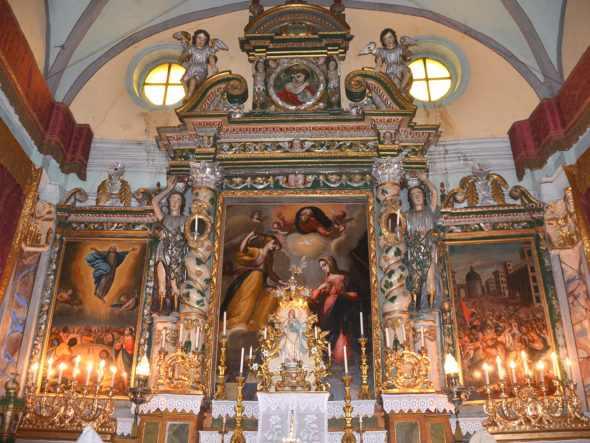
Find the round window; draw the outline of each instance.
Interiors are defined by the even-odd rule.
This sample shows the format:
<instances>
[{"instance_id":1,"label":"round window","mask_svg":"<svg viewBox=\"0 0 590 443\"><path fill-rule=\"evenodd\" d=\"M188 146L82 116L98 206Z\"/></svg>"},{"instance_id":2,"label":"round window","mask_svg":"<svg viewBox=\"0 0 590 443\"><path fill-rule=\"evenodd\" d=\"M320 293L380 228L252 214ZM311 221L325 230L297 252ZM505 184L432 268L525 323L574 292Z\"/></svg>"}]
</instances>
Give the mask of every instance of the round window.
<instances>
[{"instance_id":1,"label":"round window","mask_svg":"<svg viewBox=\"0 0 590 443\"><path fill-rule=\"evenodd\" d=\"M452 79L448 68L443 63L431 58L420 58L410 63L409 66L413 75L413 82L410 93L415 99L425 102L433 102L441 99L448 93L451 88Z\"/></svg>"},{"instance_id":2,"label":"round window","mask_svg":"<svg viewBox=\"0 0 590 443\"><path fill-rule=\"evenodd\" d=\"M160 106L168 106L173 105L181 101L185 94L181 79L186 69L177 63L164 63L157 66L150 71L145 78L143 88L145 96L153 105Z\"/></svg>"}]
</instances>

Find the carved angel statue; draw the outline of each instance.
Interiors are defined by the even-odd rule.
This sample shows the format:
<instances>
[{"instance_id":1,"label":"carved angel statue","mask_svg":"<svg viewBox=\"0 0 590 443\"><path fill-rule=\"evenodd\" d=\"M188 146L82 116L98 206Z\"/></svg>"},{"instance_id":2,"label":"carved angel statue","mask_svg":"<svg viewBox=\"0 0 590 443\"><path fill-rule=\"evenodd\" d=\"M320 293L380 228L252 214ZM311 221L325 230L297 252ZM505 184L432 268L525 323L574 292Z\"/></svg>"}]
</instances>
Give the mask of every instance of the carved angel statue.
<instances>
[{"instance_id":1,"label":"carved angel statue","mask_svg":"<svg viewBox=\"0 0 590 443\"><path fill-rule=\"evenodd\" d=\"M120 163L114 163L108 169L108 178L101 183L98 188L96 202L97 206L130 206L132 193L131 192L130 186L127 181L123 179L125 168L124 164Z\"/></svg>"},{"instance_id":2,"label":"carved angel statue","mask_svg":"<svg viewBox=\"0 0 590 443\"><path fill-rule=\"evenodd\" d=\"M218 72L215 53L219 50L228 50L229 48L220 39L211 39L209 33L203 29L199 29L194 32L191 40L190 34L186 31L174 32L173 37L181 42L183 49L179 62L180 64L188 60L188 65L182 79L181 78L185 91L185 100L188 100L193 94L197 88L209 75L209 64L212 76Z\"/></svg>"},{"instance_id":3,"label":"carved angel statue","mask_svg":"<svg viewBox=\"0 0 590 443\"><path fill-rule=\"evenodd\" d=\"M384 62L385 64L385 74L389 76L404 97L409 101L414 101L409 92L412 85L413 79L411 71L407 65L413 55L408 46L417 45L418 42L406 36L402 36L399 44L395 31L390 28L386 28L380 33L381 48L376 48L376 42L371 42L364 47L359 53L359 55L371 54L375 55L375 73L379 73Z\"/></svg>"}]
</instances>

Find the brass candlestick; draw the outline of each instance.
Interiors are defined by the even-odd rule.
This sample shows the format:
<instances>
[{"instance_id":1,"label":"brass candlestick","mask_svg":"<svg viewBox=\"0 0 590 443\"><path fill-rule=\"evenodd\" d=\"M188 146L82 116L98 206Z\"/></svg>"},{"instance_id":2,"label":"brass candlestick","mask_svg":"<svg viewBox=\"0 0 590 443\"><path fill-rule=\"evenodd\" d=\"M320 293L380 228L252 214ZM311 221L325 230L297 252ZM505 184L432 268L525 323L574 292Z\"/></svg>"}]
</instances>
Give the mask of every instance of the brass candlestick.
<instances>
[{"instance_id":1,"label":"brass candlestick","mask_svg":"<svg viewBox=\"0 0 590 443\"><path fill-rule=\"evenodd\" d=\"M242 415L245 409L242 403L243 401L243 388L246 378L242 376L238 376L236 379L238 386L238 391L237 396L236 405L234 409L236 413L235 420L236 421L233 435L230 440L230 443L246 443L246 440L243 434L242 429L242 422L243 418Z\"/></svg>"},{"instance_id":2,"label":"brass candlestick","mask_svg":"<svg viewBox=\"0 0 590 443\"><path fill-rule=\"evenodd\" d=\"M360 386L359 399L364 400L371 399L370 386L368 383L368 371L369 367L367 363L366 347L368 339L364 337L360 337L358 341L361 347L361 363L360 367L362 375L362 382Z\"/></svg>"},{"instance_id":3,"label":"brass candlestick","mask_svg":"<svg viewBox=\"0 0 590 443\"><path fill-rule=\"evenodd\" d=\"M345 387L345 405L343 409L345 413L345 425L344 434L341 441L343 443L356 443L356 439L353 433L352 418L352 412L353 408L351 404L350 385L352 378L350 375L346 375L341 379L344 383Z\"/></svg>"},{"instance_id":4,"label":"brass candlestick","mask_svg":"<svg viewBox=\"0 0 590 443\"><path fill-rule=\"evenodd\" d=\"M225 372L227 368L225 362L226 364L226 355L227 345L228 341L227 336L224 335L219 338L220 350L220 358L218 368L218 380L215 393L214 394L213 399L218 400L227 400L227 395L225 389Z\"/></svg>"}]
</instances>

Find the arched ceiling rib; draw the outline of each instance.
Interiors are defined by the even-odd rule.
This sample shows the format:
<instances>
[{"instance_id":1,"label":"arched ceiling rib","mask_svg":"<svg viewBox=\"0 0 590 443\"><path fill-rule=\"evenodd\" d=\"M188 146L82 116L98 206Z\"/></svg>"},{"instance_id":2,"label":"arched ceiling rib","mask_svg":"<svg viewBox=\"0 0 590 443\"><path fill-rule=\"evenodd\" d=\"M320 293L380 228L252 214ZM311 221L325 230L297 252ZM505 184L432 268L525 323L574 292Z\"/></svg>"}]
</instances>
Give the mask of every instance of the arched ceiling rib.
<instances>
[{"instance_id":1,"label":"arched ceiling rib","mask_svg":"<svg viewBox=\"0 0 590 443\"><path fill-rule=\"evenodd\" d=\"M96 2L99 6L90 7L88 1L53 0L47 1L48 33L48 66L52 66L48 80L56 99L70 103L89 78L109 60L131 45L158 32L193 21L248 8L250 1L220 0L137 0L130 1L104 0ZM353 8L380 10L402 14L391 23L396 28L395 20L403 20L403 13L431 19L460 31L479 41L501 55L522 75L541 98L552 96L562 83L560 52L563 16L566 0L456 0L442 2L438 0L383 0L379 1L343 0L349 14ZM368 26L366 30L353 30L356 39L374 40L374 30ZM263 6L268 7L284 4L283 0L262 1ZM328 7L333 2L326 0L311 1L307 2Z\"/></svg>"}]
</instances>

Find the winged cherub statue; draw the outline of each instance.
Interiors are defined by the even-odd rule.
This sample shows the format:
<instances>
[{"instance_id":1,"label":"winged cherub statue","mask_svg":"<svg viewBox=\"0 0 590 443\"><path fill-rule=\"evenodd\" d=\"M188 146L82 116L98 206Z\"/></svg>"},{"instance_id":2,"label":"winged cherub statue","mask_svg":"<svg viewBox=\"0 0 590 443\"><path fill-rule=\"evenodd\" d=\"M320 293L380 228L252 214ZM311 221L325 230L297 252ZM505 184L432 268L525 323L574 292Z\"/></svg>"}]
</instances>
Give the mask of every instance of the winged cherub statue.
<instances>
[{"instance_id":1,"label":"winged cherub statue","mask_svg":"<svg viewBox=\"0 0 590 443\"><path fill-rule=\"evenodd\" d=\"M418 42L406 36L402 36L399 43L394 29L386 28L381 32L380 39L382 44L382 48L376 48L376 42L371 42L364 47L359 53L359 55L371 54L375 55L375 72L378 74L381 70L382 64L385 63L385 74L390 77L403 96L412 103L413 99L409 93L413 80L412 72L407 65L413 55L408 46L417 45Z\"/></svg>"},{"instance_id":2,"label":"winged cherub statue","mask_svg":"<svg viewBox=\"0 0 590 443\"><path fill-rule=\"evenodd\" d=\"M218 72L215 53L219 50L228 50L227 45L218 39L211 39L209 33L203 29L199 29L194 32L191 40L190 34L185 31L176 32L172 35L175 39L179 40L183 48L179 63L188 61L188 65L182 79L181 78L185 91L185 100L188 100L193 94L199 85L208 77L209 73L208 64L210 67L212 76Z\"/></svg>"}]
</instances>

